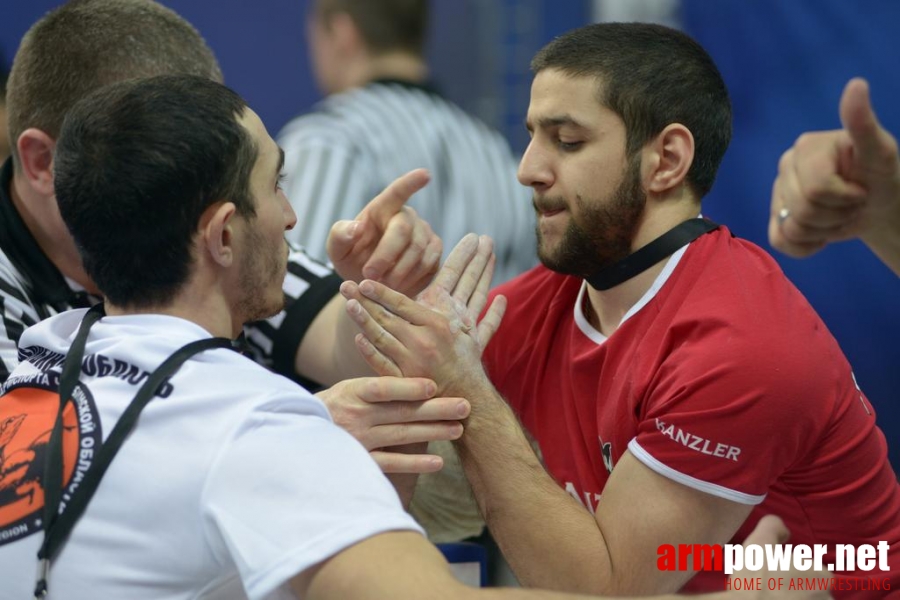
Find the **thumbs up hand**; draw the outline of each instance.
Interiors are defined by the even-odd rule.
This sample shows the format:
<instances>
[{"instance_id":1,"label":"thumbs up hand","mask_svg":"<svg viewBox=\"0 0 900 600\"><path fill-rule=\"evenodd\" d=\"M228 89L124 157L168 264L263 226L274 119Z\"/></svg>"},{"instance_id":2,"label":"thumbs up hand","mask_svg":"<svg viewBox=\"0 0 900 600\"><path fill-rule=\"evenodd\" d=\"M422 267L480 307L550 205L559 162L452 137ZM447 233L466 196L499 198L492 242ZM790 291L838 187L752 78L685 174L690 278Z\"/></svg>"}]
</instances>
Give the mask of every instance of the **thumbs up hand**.
<instances>
[{"instance_id":1,"label":"thumbs up hand","mask_svg":"<svg viewBox=\"0 0 900 600\"><path fill-rule=\"evenodd\" d=\"M804 133L782 157L773 189L768 234L772 246L789 255L797 257L809 256L831 242L859 237L890 266L900 274L900 160L896 138L881 126L871 104L867 81L857 78L847 83L840 102L840 113L843 129L830 131Z\"/></svg>"}]
</instances>

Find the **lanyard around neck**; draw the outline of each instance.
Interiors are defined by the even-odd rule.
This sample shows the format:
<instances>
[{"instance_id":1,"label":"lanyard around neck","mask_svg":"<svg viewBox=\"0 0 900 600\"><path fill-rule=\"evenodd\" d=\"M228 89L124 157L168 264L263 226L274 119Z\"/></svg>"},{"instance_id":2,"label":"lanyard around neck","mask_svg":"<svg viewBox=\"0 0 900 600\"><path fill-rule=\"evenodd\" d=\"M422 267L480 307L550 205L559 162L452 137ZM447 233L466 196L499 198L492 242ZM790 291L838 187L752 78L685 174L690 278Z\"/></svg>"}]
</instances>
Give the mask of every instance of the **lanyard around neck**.
<instances>
[{"instance_id":1,"label":"lanyard around neck","mask_svg":"<svg viewBox=\"0 0 900 600\"><path fill-rule=\"evenodd\" d=\"M63 481L63 457L62 440L64 407L80 384L78 380L89 330L103 315L103 304L97 304L86 313L64 362L59 386L60 404L48 445L42 481L44 496L43 525L44 539L38 553L39 567L34 598L42 598L48 594L47 581L50 563L84 511L115 455L135 425L139 414L154 396L161 385L177 371L193 355L214 348L234 348L231 340L219 337L202 339L187 344L176 351L151 373L121 416L97 454L94 462L60 515Z\"/></svg>"},{"instance_id":2,"label":"lanyard around neck","mask_svg":"<svg viewBox=\"0 0 900 600\"><path fill-rule=\"evenodd\" d=\"M694 218L680 224L628 256L608 266L591 276L586 278L587 283L597 290L604 291L616 286L636 276L701 236L718 228L718 224L703 218Z\"/></svg>"}]
</instances>

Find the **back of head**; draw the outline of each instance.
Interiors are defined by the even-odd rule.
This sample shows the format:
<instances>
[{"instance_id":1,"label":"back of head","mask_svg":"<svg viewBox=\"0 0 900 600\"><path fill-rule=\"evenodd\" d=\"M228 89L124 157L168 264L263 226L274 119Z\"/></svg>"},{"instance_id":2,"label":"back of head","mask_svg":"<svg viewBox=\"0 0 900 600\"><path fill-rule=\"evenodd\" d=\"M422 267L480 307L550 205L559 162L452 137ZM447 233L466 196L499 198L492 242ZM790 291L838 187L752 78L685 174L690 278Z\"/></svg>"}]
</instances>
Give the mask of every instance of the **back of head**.
<instances>
[{"instance_id":1,"label":"back of head","mask_svg":"<svg viewBox=\"0 0 900 600\"><path fill-rule=\"evenodd\" d=\"M695 141L695 155L686 179L700 199L711 189L719 165L731 138L731 106L724 81L708 53L696 42L684 33L661 25L642 23L599 23L573 30L549 43L534 58L531 66L535 73L552 68L574 77L595 77L598 85L598 102L622 117L626 128L628 154L633 155L671 123L680 123L690 129Z\"/></svg>"},{"instance_id":2,"label":"back of head","mask_svg":"<svg viewBox=\"0 0 900 600\"><path fill-rule=\"evenodd\" d=\"M319 17L326 23L331 15L339 12L348 14L356 25L370 52L375 55L396 51L402 51L420 56L423 54L428 22L428 0L316 0L315 9Z\"/></svg>"},{"instance_id":3,"label":"back of head","mask_svg":"<svg viewBox=\"0 0 900 600\"><path fill-rule=\"evenodd\" d=\"M249 179L258 152L248 130L238 120L247 107L243 100L228 88L201 76L161 76L117 83L105 87L79 101L67 114L56 149L53 169L59 210L76 242L87 273L111 302L122 307L143 308L166 305L188 280L193 262L192 244L201 216L206 208L220 201L234 201L239 215L254 216L254 203L249 190Z\"/></svg>"},{"instance_id":4,"label":"back of head","mask_svg":"<svg viewBox=\"0 0 900 600\"><path fill-rule=\"evenodd\" d=\"M78 100L103 85L124 79L165 74L192 74L220 81L222 76L214 55L198 32L186 21L169 9L151 0L72 0L44 16L25 34L13 62L8 84L7 105L14 160L18 161L14 143L25 129L35 127L56 139L66 113Z\"/></svg>"}]
</instances>

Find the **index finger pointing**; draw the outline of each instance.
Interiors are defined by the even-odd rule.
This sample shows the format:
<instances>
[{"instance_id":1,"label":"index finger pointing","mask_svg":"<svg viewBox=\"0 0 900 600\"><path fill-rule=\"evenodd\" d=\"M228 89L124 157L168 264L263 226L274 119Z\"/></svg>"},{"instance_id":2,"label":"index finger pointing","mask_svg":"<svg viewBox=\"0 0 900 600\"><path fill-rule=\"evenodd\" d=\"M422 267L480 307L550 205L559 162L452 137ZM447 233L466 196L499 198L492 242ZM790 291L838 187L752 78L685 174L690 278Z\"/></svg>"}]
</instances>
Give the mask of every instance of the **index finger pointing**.
<instances>
[{"instance_id":1,"label":"index finger pointing","mask_svg":"<svg viewBox=\"0 0 900 600\"><path fill-rule=\"evenodd\" d=\"M356 220L369 219L383 229L394 215L400 211L412 195L424 187L430 179L430 173L425 169L415 169L396 179L377 196L366 205L356 218Z\"/></svg>"}]
</instances>

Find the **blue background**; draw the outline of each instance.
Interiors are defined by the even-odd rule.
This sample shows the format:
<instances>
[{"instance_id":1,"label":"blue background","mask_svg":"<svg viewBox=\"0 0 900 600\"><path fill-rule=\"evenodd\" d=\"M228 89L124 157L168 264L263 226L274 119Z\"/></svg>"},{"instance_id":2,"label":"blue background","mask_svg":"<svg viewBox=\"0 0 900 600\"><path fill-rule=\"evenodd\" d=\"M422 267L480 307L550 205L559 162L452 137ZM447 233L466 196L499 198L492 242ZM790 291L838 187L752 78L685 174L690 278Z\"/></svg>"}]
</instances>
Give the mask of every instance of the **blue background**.
<instances>
[{"instance_id":1,"label":"blue background","mask_svg":"<svg viewBox=\"0 0 900 600\"><path fill-rule=\"evenodd\" d=\"M681 0L680 13L683 27L707 48L719 66L731 92L735 111L735 134L713 191L704 204L704 213L767 249L766 228L771 186L780 156L804 130L838 128L837 104L845 81L858 74L871 80L873 101L885 126L900 134L900 77L896 68L899 49L900 2L889 0ZM591 3L583 1L537 0L433 0L432 36L428 50L436 80L446 95L501 129L520 152L528 139L522 126L531 82L527 64L535 51L557 34L590 21ZM900 319L897 315L900 281L857 241L832 246L810 259L799 261L775 255L787 273L823 317L853 365L858 380L877 410L879 422L889 441L893 466L900 467ZM308 109L319 97L310 76L303 36L307 0L162 0L197 26L218 56L228 84L242 94L265 121L273 135L292 116ZM8 64L23 33L38 17L61 2L53 0L0 0L0 46ZM813 379L813 372L796 376Z\"/></svg>"}]
</instances>

